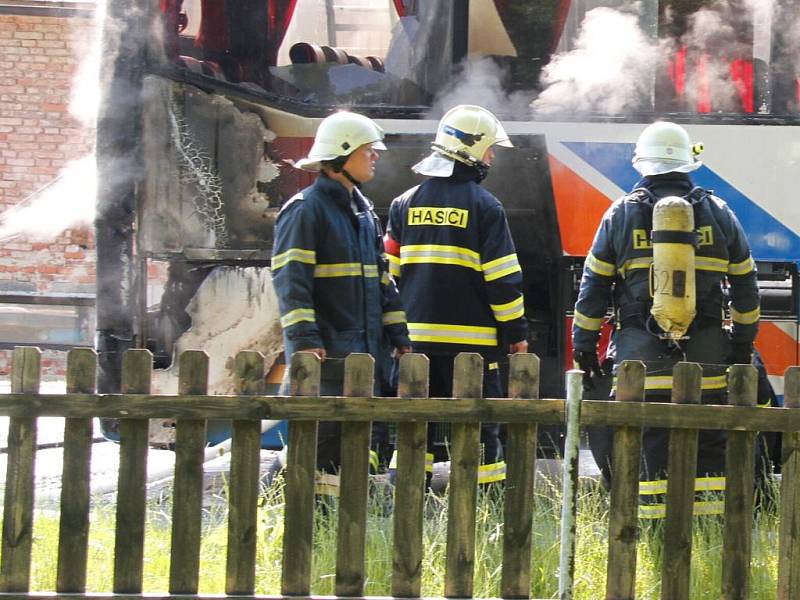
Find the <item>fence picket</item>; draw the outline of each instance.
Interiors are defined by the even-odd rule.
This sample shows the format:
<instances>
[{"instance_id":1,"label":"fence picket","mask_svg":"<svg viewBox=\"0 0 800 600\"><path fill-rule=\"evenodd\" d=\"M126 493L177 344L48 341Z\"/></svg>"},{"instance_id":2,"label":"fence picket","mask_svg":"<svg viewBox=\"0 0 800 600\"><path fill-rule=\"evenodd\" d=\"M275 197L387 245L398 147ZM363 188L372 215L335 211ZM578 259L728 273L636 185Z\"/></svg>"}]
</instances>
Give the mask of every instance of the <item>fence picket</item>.
<instances>
[{"instance_id":1,"label":"fence picket","mask_svg":"<svg viewBox=\"0 0 800 600\"><path fill-rule=\"evenodd\" d=\"M614 432L613 442L611 490L609 522L609 554L607 564L607 576L606 597L621 600L633 600L635 596L635 582L637 555L636 547L638 536L638 506L641 436L641 427L618 427ZM645 364L640 361L623 361L618 370L617 378L616 401L643 403L645 396Z\"/></svg>"},{"instance_id":2,"label":"fence picket","mask_svg":"<svg viewBox=\"0 0 800 600\"><path fill-rule=\"evenodd\" d=\"M531 552L533 521L533 499L535 472L535 460L537 448L537 423L508 423L506 443L508 460L507 465L504 513L503 562L501 585L502 598L529 598L531 585ZM509 398L535 399L539 398L539 358L534 354L515 354L510 357L509 380Z\"/></svg>"},{"instance_id":3,"label":"fence picket","mask_svg":"<svg viewBox=\"0 0 800 600\"><path fill-rule=\"evenodd\" d=\"M226 571L226 594L251 595L255 589L256 546L257 536L257 507L259 490L261 425L260 420L234 420L231 454ZM237 354L235 361L235 387L237 395L259 395L264 393L264 357L260 352L242 351Z\"/></svg>"},{"instance_id":4,"label":"fence picket","mask_svg":"<svg viewBox=\"0 0 800 600\"><path fill-rule=\"evenodd\" d=\"M120 419L119 474L117 492L113 588L114 593L125 594L137 594L142 592L144 533L145 525L147 457L148 447L148 419ZM151 385L152 355L148 350L134 349L124 352L122 368L121 391L125 394L149 394Z\"/></svg>"},{"instance_id":5,"label":"fence picket","mask_svg":"<svg viewBox=\"0 0 800 600\"><path fill-rule=\"evenodd\" d=\"M283 595L309 595L310 586L314 509L314 487L316 467L317 421L298 420L289 422L285 494L285 506L282 573L281 589ZM292 357L290 371L291 395L319 396L320 391L320 359L312 352L298 352Z\"/></svg>"},{"instance_id":6,"label":"fence picket","mask_svg":"<svg viewBox=\"0 0 800 600\"><path fill-rule=\"evenodd\" d=\"M781 490L780 524L778 562L778 585L777 596L779 600L792 600L800 596L800 431L783 433L781 468L782 477ZM784 408L796 410L800 409L800 366L786 369L784 384Z\"/></svg>"},{"instance_id":7,"label":"fence picket","mask_svg":"<svg viewBox=\"0 0 800 600\"><path fill-rule=\"evenodd\" d=\"M335 592L337 596L362 596L364 591L366 528L371 422L342 422L341 447L341 471L339 509L337 536L337 547ZM372 396L374 387L374 358L368 354L352 354L345 360L344 396Z\"/></svg>"},{"instance_id":8,"label":"fence picket","mask_svg":"<svg viewBox=\"0 0 800 600\"><path fill-rule=\"evenodd\" d=\"M58 593L80 593L85 591L87 567L87 554L89 527L90 467L93 426L91 418L70 418L65 420L64 445L60 515L58 559L56 586ZM95 390L95 379L97 356L93 349L75 349L69 352L67 358L67 393L93 394Z\"/></svg>"},{"instance_id":9,"label":"fence picket","mask_svg":"<svg viewBox=\"0 0 800 600\"><path fill-rule=\"evenodd\" d=\"M689 592L694 496L698 443L698 429L672 429L669 436L668 465L668 479L666 499L666 514L664 528L664 543L662 573L662 598L668 598L672 600L688 600ZM702 369L699 364L682 362L676 365L673 371L673 384L671 402L677 404L699 404L701 400Z\"/></svg>"},{"instance_id":10,"label":"fence picket","mask_svg":"<svg viewBox=\"0 0 800 600\"><path fill-rule=\"evenodd\" d=\"M206 421L202 419L179 419L176 428L175 455L175 472L173 500L169 590L173 594L196 594L198 589L202 515L203 475L204 452L206 437ZM205 394L207 390L208 370L208 357L205 352L189 350L181 353L179 369L179 395Z\"/></svg>"},{"instance_id":11,"label":"fence picket","mask_svg":"<svg viewBox=\"0 0 800 600\"><path fill-rule=\"evenodd\" d=\"M427 422L400 422L397 427L396 444L397 460L394 517L392 596L397 597L419 597L421 593L421 575L423 535L423 511L425 484ZM405 354L400 358L398 396L402 398L427 398L429 389L429 362L427 356L420 354Z\"/></svg>"},{"instance_id":12,"label":"fence picket","mask_svg":"<svg viewBox=\"0 0 800 600\"><path fill-rule=\"evenodd\" d=\"M452 452L449 485L446 563L445 578L445 597L472 597L474 568L476 508L478 472L480 460L480 422L452 423ZM460 353L455 359L453 381L453 398L482 398L483 378L483 358L477 353Z\"/></svg>"},{"instance_id":13,"label":"fence picket","mask_svg":"<svg viewBox=\"0 0 800 600\"><path fill-rule=\"evenodd\" d=\"M3 514L2 539L2 557L0 561L0 592L27 592L29 588L34 496L34 473L37 433L37 419L29 417L15 417L10 419L8 431L8 451ZM39 393L41 353L37 347L16 347L12 355L11 393Z\"/></svg>"},{"instance_id":14,"label":"fence picket","mask_svg":"<svg viewBox=\"0 0 800 600\"><path fill-rule=\"evenodd\" d=\"M753 514L753 497L755 470L755 431L729 431L726 446L726 480L722 570L722 599L727 600L746 600L749 596L749 579ZM728 378L729 404L739 406L755 406L757 402L757 370L751 365L735 365L730 368Z\"/></svg>"}]
</instances>

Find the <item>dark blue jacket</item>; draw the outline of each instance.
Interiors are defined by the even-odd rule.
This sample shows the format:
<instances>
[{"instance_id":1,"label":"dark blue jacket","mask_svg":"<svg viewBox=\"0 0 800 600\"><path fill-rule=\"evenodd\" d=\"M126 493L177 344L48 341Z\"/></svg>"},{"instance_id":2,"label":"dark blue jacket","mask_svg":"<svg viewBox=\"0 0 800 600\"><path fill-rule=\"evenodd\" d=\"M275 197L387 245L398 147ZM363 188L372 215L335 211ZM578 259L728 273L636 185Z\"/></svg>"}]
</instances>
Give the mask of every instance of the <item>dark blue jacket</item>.
<instances>
[{"instance_id":1,"label":"dark blue jacket","mask_svg":"<svg viewBox=\"0 0 800 600\"><path fill-rule=\"evenodd\" d=\"M377 371L386 363L390 346L410 345L405 317L397 290L383 258L380 225L369 201L355 188L352 197L360 212L357 217L351 206L351 196L346 187L322 174L313 184L288 201L280 211L275 226L272 262L273 281L279 302L287 362L295 351L323 346L329 358L341 358L352 352L367 352L375 357Z\"/></svg>"},{"instance_id":2,"label":"dark blue jacket","mask_svg":"<svg viewBox=\"0 0 800 600\"><path fill-rule=\"evenodd\" d=\"M415 352L454 355L461 351L478 352L488 359L496 361L500 353L500 343L514 343L526 339L527 326L525 321L521 271L502 204L474 180L461 180L456 176L448 178L433 177L394 200L391 205L385 245L393 274L397 279L408 317L408 325Z\"/></svg>"},{"instance_id":3,"label":"dark blue jacket","mask_svg":"<svg viewBox=\"0 0 800 600\"><path fill-rule=\"evenodd\" d=\"M692 205L699 242L695 255L697 319L704 315L719 314L726 303L721 286L729 284L733 344L752 344L757 332L760 316L756 269L746 236L738 220L726 203L701 188L695 188L687 175L669 174L642 179L631 193L613 203L604 216L597 231L590 254L586 257L575 313L573 332L573 345L577 350L594 351L612 293L615 307L620 310L632 303L646 304L650 302L649 272L653 259L651 239L653 205L658 199L669 196L685 197Z\"/></svg>"}]
</instances>

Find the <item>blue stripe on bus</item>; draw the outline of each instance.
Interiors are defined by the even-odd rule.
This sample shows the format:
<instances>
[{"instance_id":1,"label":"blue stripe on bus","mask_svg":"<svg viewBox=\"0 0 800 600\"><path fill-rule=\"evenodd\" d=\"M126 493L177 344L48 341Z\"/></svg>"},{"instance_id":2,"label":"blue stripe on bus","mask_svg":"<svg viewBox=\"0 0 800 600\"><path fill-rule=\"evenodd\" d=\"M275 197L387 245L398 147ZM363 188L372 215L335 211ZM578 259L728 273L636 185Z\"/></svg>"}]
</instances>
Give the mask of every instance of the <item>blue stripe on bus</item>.
<instances>
[{"instance_id":1,"label":"blue stripe on bus","mask_svg":"<svg viewBox=\"0 0 800 600\"><path fill-rule=\"evenodd\" d=\"M769 260L797 262L800 255L800 237L786 226L708 167L704 165L691 175L695 184L710 190L729 204L741 222L748 236L754 257L758 260ZM612 182L623 190L630 190L640 178L631 163L635 144L625 143L588 142L563 142L565 146L601 173Z\"/></svg>"}]
</instances>

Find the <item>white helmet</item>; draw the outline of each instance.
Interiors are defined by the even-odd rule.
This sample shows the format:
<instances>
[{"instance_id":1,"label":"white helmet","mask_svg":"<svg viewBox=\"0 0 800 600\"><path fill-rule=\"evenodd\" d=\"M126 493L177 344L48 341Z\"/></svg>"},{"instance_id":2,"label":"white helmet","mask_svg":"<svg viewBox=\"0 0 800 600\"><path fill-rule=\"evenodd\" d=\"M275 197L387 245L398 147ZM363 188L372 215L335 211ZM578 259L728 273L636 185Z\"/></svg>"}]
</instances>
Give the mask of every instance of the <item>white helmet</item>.
<instances>
[{"instance_id":1,"label":"white helmet","mask_svg":"<svg viewBox=\"0 0 800 600\"><path fill-rule=\"evenodd\" d=\"M702 144L692 144L688 134L684 128L674 123L668 122L656 122L645 128L640 135L637 141L632 162L633 166L644 176L663 174L672 172L687 173L691 172L701 167L702 163L694 158L702 149Z\"/></svg>"},{"instance_id":2,"label":"white helmet","mask_svg":"<svg viewBox=\"0 0 800 600\"><path fill-rule=\"evenodd\" d=\"M379 150L385 150L386 146L382 142L384 135L383 131L374 121L360 114L344 111L340 111L329 116L321 122L317 131L313 145L306 158L298 160L294 165L298 168L310 171L320 171L320 162L330 160L349 155L359 147L365 144L371 143L373 148Z\"/></svg>"},{"instance_id":3,"label":"white helmet","mask_svg":"<svg viewBox=\"0 0 800 600\"><path fill-rule=\"evenodd\" d=\"M482 162L485 153L488 148L495 144L507 147L514 147L500 122L493 113L481 107L472 105L459 105L448 111L440 120L435 140L431 146L434 150L454 159L473 166Z\"/></svg>"}]
</instances>

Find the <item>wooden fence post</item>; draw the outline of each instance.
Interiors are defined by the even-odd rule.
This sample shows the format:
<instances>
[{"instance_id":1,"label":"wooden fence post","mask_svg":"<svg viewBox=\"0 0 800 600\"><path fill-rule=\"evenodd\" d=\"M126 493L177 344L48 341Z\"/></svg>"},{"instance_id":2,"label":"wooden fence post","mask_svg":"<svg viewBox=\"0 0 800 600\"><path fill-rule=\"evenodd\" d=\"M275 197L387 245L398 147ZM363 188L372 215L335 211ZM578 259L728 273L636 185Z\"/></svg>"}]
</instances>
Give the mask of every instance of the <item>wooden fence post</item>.
<instances>
[{"instance_id":1,"label":"wooden fence post","mask_svg":"<svg viewBox=\"0 0 800 600\"><path fill-rule=\"evenodd\" d=\"M175 448L175 471L173 499L169 590L171 594L196 594L198 590L200 545L201 541L204 451L206 439L206 420L197 418L182 418L177 421ZM209 358L204 351L188 350L181 353L179 371L179 395L206 395L207 389Z\"/></svg>"},{"instance_id":2,"label":"wooden fence post","mask_svg":"<svg viewBox=\"0 0 800 600\"><path fill-rule=\"evenodd\" d=\"M507 466L504 513L503 564L500 595L504 598L529 598L531 583L531 553L533 518L533 500L535 473L535 460L537 448L537 423L507 423ZM511 354L510 361L508 394L510 398L535 399L539 398L539 358L534 354Z\"/></svg>"},{"instance_id":3,"label":"wooden fence post","mask_svg":"<svg viewBox=\"0 0 800 600\"><path fill-rule=\"evenodd\" d=\"M480 434L481 426L479 422L452 423L452 451L449 486L445 587L444 597L466 598L472 596L474 571L476 509L478 473L480 461ZM483 357L476 353L461 353L455 357L453 383L453 398L481 398L483 389Z\"/></svg>"},{"instance_id":4,"label":"wooden fence post","mask_svg":"<svg viewBox=\"0 0 800 600\"><path fill-rule=\"evenodd\" d=\"M145 523L147 457L148 447L148 419L121 419L119 427L120 433L120 457L117 496L114 561L113 592L123 594L137 594L142 592L144 535ZM152 355L147 349L133 349L125 352L123 358L121 388L122 394L149 394L151 385Z\"/></svg>"},{"instance_id":5,"label":"wooden fence post","mask_svg":"<svg viewBox=\"0 0 800 600\"><path fill-rule=\"evenodd\" d=\"M669 436L668 476L662 571L662 598L673 600L689 600L689 590L694 500L698 442L698 429L672 429ZM699 364L682 362L677 364L673 371L673 384L671 402L677 404L699 404L701 400L702 370Z\"/></svg>"},{"instance_id":6,"label":"wooden fence post","mask_svg":"<svg viewBox=\"0 0 800 600\"><path fill-rule=\"evenodd\" d=\"M364 592L366 528L371 421L357 422L346 421L342 423L341 444L341 468L339 510L337 541L335 594L339 596L362 596ZM374 389L374 358L368 354L350 354L345 361L344 396L372 396Z\"/></svg>"},{"instance_id":7,"label":"wooden fence post","mask_svg":"<svg viewBox=\"0 0 800 600\"><path fill-rule=\"evenodd\" d=\"M0 592L27 592L29 588L34 496L34 470L37 435L37 419L29 417L14 417L9 420L7 470L5 486L2 533L2 558L0 562ZM11 381L11 393L39 394L41 350L33 347L16 347L13 354Z\"/></svg>"},{"instance_id":8,"label":"wooden fence post","mask_svg":"<svg viewBox=\"0 0 800 600\"><path fill-rule=\"evenodd\" d=\"M253 595L255 588L255 575L257 528L257 506L259 493L261 424L258 420L234 420L232 441L229 492L229 506L226 569L226 595ZM238 395L262 395L265 387L264 370L264 357L260 352L242 351L237 354L235 361L235 390Z\"/></svg>"},{"instance_id":9,"label":"wooden fence post","mask_svg":"<svg viewBox=\"0 0 800 600\"><path fill-rule=\"evenodd\" d=\"M314 512L314 493L316 465L318 421L293 420L289 422L288 435L287 466L285 472L285 507L281 594L286 595L310 595L310 586ZM292 356L290 372L291 394L301 396L320 396L320 359L312 352L297 352Z\"/></svg>"},{"instance_id":10,"label":"wooden fence post","mask_svg":"<svg viewBox=\"0 0 800 600\"><path fill-rule=\"evenodd\" d=\"M637 555L636 546L638 538L638 502L642 427L616 427L613 437L612 471L609 523L609 553L607 565L606 597L615 600L633 600L635 596L635 582ZM617 375L616 400L620 402L643 402L645 397L645 364L640 361L624 361L619 367Z\"/></svg>"},{"instance_id":11,"label":"wooden fence post","mask_svg":"<svg viewBox=\"0 0 800 600\"><path fill-rule=\"evenodd\" d=\"M753 505L755 466L755 431L729 431L727 436L725 469L726 481L722 571L722 599L727 600L744 600L748 598L752 530L753 522ZM729 404L739 406L757 406L757 369L750 365L734 365L730 367L728 378Z\"/></svg>"},{"instance_id":12,"label":"wooden fence post","mask_svg":"<svg viewBox=\"0 0 800 600\"><path fill-rule=\"evenodd\" d=\"M397 425L396 445L397 461L394 512L394 521L392 595L396 597L419 597L421 593L421 579L423 520L427 431L427 422L404 422ZM404 398L427 398L429 387L429 362L427 356L420 354L405 354L400 358L398 396Z\"/></svg>"},{"instance_id":13,"label":"wooden fence post","mask_svg":"<svg viewBox=\"0 0 800 600\"><path fill-rule=\"evenodd\" d=\"M783 432L781 467L782 478L781 491L780 524L778 562L778 585L777 596L778 600L793 600L800 595L800 431ZM784 408L796 410L800 409L800 367L795 366L786 369L784 381Z\"/></svg>"},{"instance_id":14,"label":"wooden fence post","mask_svg":"<svg viewBox=\"0 0 800 600\"><path fill-rule=\"evenodd\" d=\"M58 557L56 590L62 593L83 593L86 585L90 493L90 468L93 425L91 418L67 418L65 422ZM69 351L67 358L67 394L93 394L95 390L97 356L94 350L86 348L80 349L76 348Z\"/></svg>"}]
</instances>

